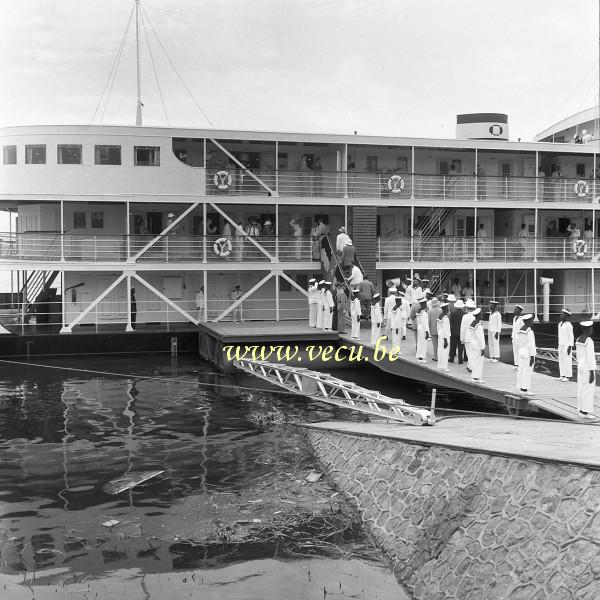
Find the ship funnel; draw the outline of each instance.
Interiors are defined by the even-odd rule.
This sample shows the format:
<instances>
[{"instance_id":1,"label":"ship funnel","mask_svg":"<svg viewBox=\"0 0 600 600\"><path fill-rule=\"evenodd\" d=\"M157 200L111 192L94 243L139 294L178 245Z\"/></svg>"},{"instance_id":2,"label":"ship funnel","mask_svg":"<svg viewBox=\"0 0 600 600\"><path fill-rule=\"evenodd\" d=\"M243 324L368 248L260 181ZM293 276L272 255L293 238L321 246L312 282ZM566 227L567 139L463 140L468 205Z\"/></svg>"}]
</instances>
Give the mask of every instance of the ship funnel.
<instances>
[{"instance_id":1,"label":"ship funnel","mask_svg":"<svg viewBox=\"0 0 600 600\"><path fill-rule=\"evenodd\" d=\"M508 118L507 114L497 113L469 113L457 115L456 135L457 139L485 139L508 140L509 135Z\"/></svg>"}]
</instances>

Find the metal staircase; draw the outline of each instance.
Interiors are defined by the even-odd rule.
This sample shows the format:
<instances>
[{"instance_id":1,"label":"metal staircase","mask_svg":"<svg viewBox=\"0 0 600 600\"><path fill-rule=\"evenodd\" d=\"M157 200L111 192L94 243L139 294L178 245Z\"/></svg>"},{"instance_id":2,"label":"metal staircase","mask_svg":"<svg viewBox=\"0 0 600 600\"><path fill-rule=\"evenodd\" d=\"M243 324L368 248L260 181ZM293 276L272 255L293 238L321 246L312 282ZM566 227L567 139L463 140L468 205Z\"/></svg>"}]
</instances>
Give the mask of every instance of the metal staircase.
<instances>
[{"instance_id":1,"label":"metal staircase","mask_svg":"<svg viewBox=\"0 0 600 600\"><path fill-rule=\"evenodd\" d=\"M452 213L454 209L446 207L435 207L431 209L431 214L421 217L419 223L421 226L422 238L427 239L439 233L443 229L443 225Z\"/></svg>"},{"instance_id":2,"label":"metal staircase","mask_svg":"<svg viewBox=\"0 0 600 600\"><path fill-rule=\"evenodd\" d=\"M49 289L59 273L59 271L45 271L40 270L29 272L21 289L20 292L24 305L24 314L29 315L34 313L38 302L42 300L44 295Z\"/></svg>"},{"instance_id":3,"label":"metal staircase","mask_svg":"<svg viewBox=\"0 0 600 600\"><path fill-rule=\"evenodd\" d=\"M450 275L452 271L450 270L440 270L442 269L430 272L429 277L430 280L429 287L433 294L433 295L437 295L441 293L444 288L444 284Z\"/></svg>"}]
</instances>

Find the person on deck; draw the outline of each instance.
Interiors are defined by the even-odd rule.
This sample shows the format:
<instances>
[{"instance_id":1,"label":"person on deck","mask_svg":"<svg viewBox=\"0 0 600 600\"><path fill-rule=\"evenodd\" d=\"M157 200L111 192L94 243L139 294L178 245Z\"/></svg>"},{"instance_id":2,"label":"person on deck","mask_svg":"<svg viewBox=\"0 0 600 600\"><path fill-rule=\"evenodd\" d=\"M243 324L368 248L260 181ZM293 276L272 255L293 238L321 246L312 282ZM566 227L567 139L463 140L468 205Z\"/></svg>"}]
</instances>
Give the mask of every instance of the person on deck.
<instances>
[{"instance_id":1,"label":"person on deck","mask_svg":"<svg viewBox=\"0 0 600 600\"><path fill-rule=\"evenodd\" d=\"M323 302L322 306L323 314L323 331L331 331L332 329L333 310L335 305L331 288L332 284L329 280L324 283Z\"/></svg>"},{"instance_id":2,"label":"person on deck","mask_svg":"<svg viewBox=\"0 0 600 600\"><path fill-rule=\"evenodd\" d=\"M381 330L383 317L380 302L380 293L375 293L372 298L372 302L370 311L371 323L371 345L374 346L381 336Z\"/></svg>"},{"instance_id":3,"label":"person on deck","mask_svg":"<svg viewBox=\"0 0 600 600\"><path fill-rule=\"evenodd\" d=\"M583 331L576 341L577 363L577 407L580 417L587 418L595 418L594 412L595 379L596 361L595 356L594 343L591 336L593 331L593 321L585 321L580 323Z\"/></svg>"},{"instance_id":4,"label":"person on deck","mask_svg":"<svg viewBox=\"0 0 600 600\"><path fill-rule=\"evenodd\" d=\"M391 350L401 354L401 344L400 340L401 338L402 318L403 320L402 311L402 304L404 300L401 295L395 296L395 304L390 313L391 343Z\"/></svg>"},{"instance_id":5,"label":"person on deck","mask_svg":"<svg viewBox=\"0 0 600 600\"><path fill-rule=\"evenodd\" d=\"M323 309L323 303L324 289L325 281L321 279L318 283L318 287L315 297L317 301L317 312L316 329L323 329L323 318L324 314Z\"/></svg>"},{"instance_id":6,"label":"person on deck","mask_svg":"<svg viewBox=\"0 0 600 600\"><path fill-rule=\"evenodd\" d=\"M513 364L515 369L517 369L519 364L519 332L523 325L523 317L522 319L523 306L517 304L514 309L511 337L512 342L513 354Z\"/></svg>"},{"instance_id":7,"label":"person on deck","mask_svg":"<svg viewBox=\"0 0 600 600\"><path fill-rule=\"evenodd\" d=\"M373 296L374 290L374 286L367 276L368 275L363 275L363 279L358 285L360 292L360 298L361 302L362 314L366 315L370 310L371 300Z\"/></svg>"},{"instance_id":8,"label":"person on deck","mask_svg":"<svg viewBox=\"0 0 600 600\"><path fill-rule=\"evenodd\" d=\"M352 300L350 305L351 325L351 337L354 339L360 339L360 329L361 307L359 296L360 290L356 288L352 290Z\"/></svg>"},{"instance_id":9,"label":"person on deck","mask_svg":"<svg viewBox=\"0 0 600 600\"><path fill-rule=\"evenodd\" d=\"M348 311L348 298L342 284L337 287L336 297L337 315L337 329L339 333L346 334L346 319Z\"/></svg>"},{"instance_id":10,"label":"person on deck","mask_svg":"<svg viewBox=\"0 0 600 600\"><path fill-rule=\"evenodd\" d=\"M450 341L450 347L449 362L453 362L456 355L458 360L457 359L458 364L463 364L464 358L464 347L460 340L460 333L462 321L464 314L464 305L463 300L459 299L455 301L453 311L450 317L451 334Z\"/></svg>"},{"instance_id":11,"label":"person on deck","mask_svg":"<svg viewBox=\"0 0 600 600\"><path fill-rule=\"evenodd\" d=\"M319 301L318 298L319 290L317 280L314 278L310 278L308 282L309 283L308 288L309 317L309 327L313 328L317 328L317 314Z\"/></svg>"},{"instance_id":12,"label":"person on deck","mask_svg":"<svg viewBox=\"0 0 600 600\"><path fill-rule=\"evenodd\" d=\"M531 382L536 353L536 347L535 334L531 328L531 324L533 320L533 314L525 314L520 319L522 326L518 333L518 354L517 389L524 394L530 396L534 394L531 391Z\"/></svg>"},{"instance_id":13,"label":"person on deck","mask_svg":"<svg viewBox=\"0 0 600 600\"><path fill-rule=\"evenodd\" d=\"M572 323L570 322L571 312L568 308L563 308L560 317L560 321L558 324L558 348L559 370L559 381L564 382L569 381L573 375L573 359L572 352L574 345L574 336Z\"/></svg>"},{"instance_id":14,"label":"person on deck","mask_svg":"<svg viewBox=\"0 0 600 600\"><path fill-rule=\"evenodd\" d=\"M426 358L427 356L427 343L430 337L428 313L427 310L427 301L425 297L418 298L420 309L416 317L417 325L417 344L416 357L421 362L427 362Z\"/></svg>"},{"instance_id":15,"label":"person on deck","mask_svg":"<svg viewBox=\"0 0 600 600\"><path fill-rule=\"evenodd\" d=\"M232 319L236 324L243 321L242 310L242 306L240 302L233 310L232 313ZM239 284L236 284L230 294L230 299L234 305L242 296L241 288Z\"/></svg>"},{"instance_id":16,"label":"person on deck","mask_svg":"<svg viewBox=\"0 0 600 600\"><path fill-rule=\"evenodd\" d=\"M471 354L469 361L472 371L472 380L478 383L483 383L483 372L485 348L485 337L482 322L481 324L482 312L481 308L477 308L472 312L473 320L470 326L470 346Z\"/></svg>"},{"instance_id":17,"label":"person on deck","mask_svg":"<svg viewBox=\"0 0 600 600\"><path fill-rule=\"evenodd\" d=\"M391 310L395 307L396 303L396 296L397 288L393 286L388 289L388 296L385 298L384 303L383 318L385 325L385 335L391 340Z\"/></svg>"},{"instance_id":18,"label":"person on deck","mask_svg":"<svg viewBox=\"0 0 600 600\"><path fill-rule=\"evenodd\" d=\"M195 305L197 312L197 318L200 323L205 321L204 309L205 299L205 290L204 286L201 286L195 297Z\"/></svg>"},{"instance_id":19,"label":"person on deck","mask_svg":"<svg viewBox=\"0 0 600 600\"><path fill-rule=\"evenodd\" d=\"M490 307L490 314L488 326L488 338L489 356L492 362L498 362L500 355L500 336L502 325L501 315L498 309L498 301L494 300L489 301Z\"/></svg>"},{"instance_id":20,"label":"person on deck","mask_svg":"<svg viewBox=\"0 0 600 600\"><path fill-rule=\"evenodd\" d=\"M352 267L356 262L356 247L352 244L352 240L348 238L347 242L342 251L340 261L345 277L351 272Z\"/></svg>"},{"instance_id":21,"label":"person on deck","mask_svg":"<svg viewBox=\"0 0 600 600\"><path fill-rule=\"evenodd\" d=\"M401 296L401 317L400 315L401 323L400 332L402 340L406 340L407 324L410 314L410 305L407 301L405 297L403 292L397 290L397 296Z\"/></svg>"},{"instance_id":22,"label":"person on deck","mask_svg":"<svg viewBox=\"0 0 600 600\"><path fill-rule=\"evenodd\" d=\"M344 248L351 240L349 236L346 232L346 226L341 226L338 230L338 234L336 238L336 250L340 255Z\"/></svg>"},{"instance_id":23,"label":"person on deck","mask_svg":"<svg viewBox=\"0 0 600 600\"><path fill-rule=\"evenodd\" d=\"M428 311L429 327L432 343L432 360L437 362L438 358L438 340L437 325L442 313L439 300L435 297L432 297Z\"/></svg>"},{"instance_id":24,"label":"person on deck","mask_svg":"<svg viewBox=\"0 0 600 600\"><path fill-rule=\"evenodd\" d=\"M449 314L449 303L445 302L440 305L440 314L437 321L437 331L438 347L437 351L438 369L445 372L449 371L448 366L448 361L450 346L451 328Z\"/></svg>"},{"instance_id":25,"label":"person on deck","mask_svg":"<svg viewBox=\"0 0 600 600\"><path fill-rule=\"evenodd\" d=\"M473 311L476 309L475 304L472 299L468 299L465 304L466 312L462 317L460 333L460 341L464 346L467 363L467 371L472 373L471 360L471 345L472 339L471 334L472 332L470 327L474 319Z\"/></svg>"}]
</instances>

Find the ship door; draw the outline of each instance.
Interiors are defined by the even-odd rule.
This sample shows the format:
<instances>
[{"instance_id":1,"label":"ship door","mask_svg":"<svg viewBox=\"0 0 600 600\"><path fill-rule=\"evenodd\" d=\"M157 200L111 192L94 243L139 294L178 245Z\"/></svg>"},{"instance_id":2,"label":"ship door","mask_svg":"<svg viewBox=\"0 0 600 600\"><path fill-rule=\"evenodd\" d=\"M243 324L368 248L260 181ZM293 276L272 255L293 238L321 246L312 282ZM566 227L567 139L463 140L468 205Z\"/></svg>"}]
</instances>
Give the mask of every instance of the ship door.
<instances>
[{"instance_id":1,"label":"ship door","mask_svg":"<svg viewBox=\"0 0 600 600\"><path fill-rule=\"evenodd\" d=\"M158 235L162 232L163 228L163 218L162 213L156 212L148 212L147 215L147 220L146 220L149 233L153 235Z\"/></svg>"}]
</instances>

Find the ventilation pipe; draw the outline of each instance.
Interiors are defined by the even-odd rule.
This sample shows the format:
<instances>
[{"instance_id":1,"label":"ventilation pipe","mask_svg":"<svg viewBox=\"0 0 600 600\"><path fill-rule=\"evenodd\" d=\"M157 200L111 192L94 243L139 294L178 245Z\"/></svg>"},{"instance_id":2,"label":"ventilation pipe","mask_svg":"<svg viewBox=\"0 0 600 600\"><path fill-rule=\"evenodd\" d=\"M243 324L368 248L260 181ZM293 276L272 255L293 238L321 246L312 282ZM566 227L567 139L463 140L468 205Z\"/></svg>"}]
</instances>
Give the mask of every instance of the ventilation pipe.
<instances>
[{"instance_id":1,"label":"ventilation pipe","mask_svg":"<svg viewBox=\"0 0 600 600\"><path fill-rule=\"evenodd\" d=\"M550 306L550 287L554 282L553 278L540 277L539 282L542 287L543 301L543 322L549 322Z\"/></svg>"}]
</instances>

